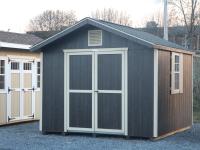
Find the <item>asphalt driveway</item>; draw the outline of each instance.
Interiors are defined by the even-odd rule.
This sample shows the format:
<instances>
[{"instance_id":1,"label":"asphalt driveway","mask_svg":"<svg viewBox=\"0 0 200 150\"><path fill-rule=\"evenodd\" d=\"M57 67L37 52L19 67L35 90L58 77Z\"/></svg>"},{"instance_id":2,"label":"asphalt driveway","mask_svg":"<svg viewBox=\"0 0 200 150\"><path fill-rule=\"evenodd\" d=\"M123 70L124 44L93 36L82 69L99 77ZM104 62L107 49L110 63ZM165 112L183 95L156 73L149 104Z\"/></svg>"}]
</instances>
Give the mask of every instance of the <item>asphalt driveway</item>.
<instances>
[{"instance_id":1,"label":"asphalt driveway","mask_svg":"<svg viewBox=\"0 0 200 150\"><path fill-rule=\"evenodd\" d=\"M142 149L143 150L147 149L152 150L158 149L160 150L164 149L177 150L181 149L190 150L200 149L200 124L195 124L192 129L158 141L153 141L141 139L135 139L127 140L123 138L117 137L99 137L95 138L91 136L83 135L69 135L67 136L51 134L49 135L43 135L39 132L38 128L39 124L37 123L30 123L21 125L17 125L4 127L0 127L0 150L14 150L12 149L21 150L53 150L57 149L62 150L66 149L74 150L78 149L87 150L102 150L106 149L110 150L114 149L115 150L119 150L123 149L130 150L134 150L134 149L138 150Z\"/></svg>"}]
</instances>

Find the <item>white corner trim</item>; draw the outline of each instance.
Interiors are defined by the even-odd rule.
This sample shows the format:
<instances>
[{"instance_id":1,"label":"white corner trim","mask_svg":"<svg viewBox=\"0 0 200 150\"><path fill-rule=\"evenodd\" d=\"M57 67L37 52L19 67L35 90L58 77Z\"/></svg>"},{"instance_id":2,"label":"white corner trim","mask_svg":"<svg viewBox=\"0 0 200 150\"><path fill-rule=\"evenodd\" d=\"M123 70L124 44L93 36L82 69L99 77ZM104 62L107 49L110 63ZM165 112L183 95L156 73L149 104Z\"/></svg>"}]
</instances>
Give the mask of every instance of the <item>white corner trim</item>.
<instances>
[{"instance_id":1,"label":"white corner trim","mask_svg":"<svg viewBox=\"0 0 200 150\"><path fill-rule=\"evenodd\" d=\"M67 87L67 82L66 84L67 78L67 72L68 68L66 67L68 67L67 62L67 55L65 52L64 57L64 92L63 90L64 94L64 119L63 117L64 121L64 132L67 132L67 124L68 120L67 117L68 119L67 114L68 116L67 111L67 91L66 93Z\"/></svg>"},{"instance_id":2,"label":"white corner trim","mask_svg":"<svg viewBox=\"0 0 200 150\"><path fill-rule=\"evenodd\" d=\"M40 97L40 117L39 126L39 130L42 131L43 130L42 127L42 116L43 108L42 110L43 105L42 107L43 101L43 52L41 52L40 55L40 94L41 92Z\"/></svg>"},{"instance_id":3,"label":"white corner trim","mask_svg":"<svg viewBox=\"0 0 200 150\"><path fill-rule=\"evenodd\" d=\"M158 50L156 49L154 49L154 106L153 117L154 115L153 119L154 117L153 122L153 137L158 137Z\"/></svg>"},{"instance_id":4,"label":"white corner trim","mask_svg":"<svg viewBox=\"0 0 200 150\"><path fill-rule=\"evenodd\" d=\"M28 49L26 50L31 49L29 48L33 45L19 44L12 43L4 42L0 42L0 47L12 48L23 49Z\"/></svg>"},{"instance_id":5,"label":"white corner trim","mask_svg":"<svg viewBox=\"0 0 200 150\"><path fill-rule=\"evenodd\" d=\"M194 102L193 104L194 98L193 100L194 96L193 98L193 92L194 78L194 67L193 69L194 61L194 56L192 54L191 58L192 56L192 126L194 124L193 111L193 106Z\"/></svg>"}]
</instances>

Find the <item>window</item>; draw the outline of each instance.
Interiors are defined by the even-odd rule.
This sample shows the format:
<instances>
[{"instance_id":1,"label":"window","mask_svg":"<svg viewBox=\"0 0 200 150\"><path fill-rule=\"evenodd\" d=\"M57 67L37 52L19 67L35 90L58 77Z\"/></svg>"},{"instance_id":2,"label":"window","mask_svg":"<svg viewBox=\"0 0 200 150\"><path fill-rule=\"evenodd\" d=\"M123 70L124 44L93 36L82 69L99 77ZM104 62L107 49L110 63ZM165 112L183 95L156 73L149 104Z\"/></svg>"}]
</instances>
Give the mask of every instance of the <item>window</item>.
<instances>
[{"instance_id":1,"label":"window","mask_svg":"<svg viewBox=\"0 0 200 150\"><path fill-rule=\"evenodd\" d=\"M39 69L41 69L40 64L40 62L37 62L37 88L40 88L40 74L41 70Z\"/></svg>"},{"instance_id":2,"label":"window","mask_svg":"<svg viewBox=\"0 0 200 150\"><path fill-rule=\"evenodd\" d=\"M171 66L171 94L182 93L183 93L183 55L178 53L172 53Z\"/></svg>"},{"instance_id":3,"label":"window","mask_svg":"<svg viewBox=\"0 0 200 150\"><path fill-rule=\"evenodd\" d=\"M0 60L0 90L5 89L5 60Z\"/></svg>"},{"instance_id":4,"label":"window","mask_svg":"<svg viewBox=\"0 0 200 150\"><path fill-rule=\"evenodd\" d=\"M100 30L89 30L88 33L88 46L101 46L102 44L102 31Z\"/></svg>"},{"instance_id":5,"label":"window","mask_svg":"<svg viewBox=\"0 0 200 150\"><path fill-rule=\"evenodd\" d=\"M32 70L32 63L24 63L24 67L23 65L24 70Z\"/></svg>"},{"instance_id":6,"label":"window","mask_svg":"<svg viewBox=\"0 0 200 150\"><path fill-rule=\"evenodd\" d=\"M11 62L11 70L19 70L19 62Z\"/></svg>"}]
</instances>

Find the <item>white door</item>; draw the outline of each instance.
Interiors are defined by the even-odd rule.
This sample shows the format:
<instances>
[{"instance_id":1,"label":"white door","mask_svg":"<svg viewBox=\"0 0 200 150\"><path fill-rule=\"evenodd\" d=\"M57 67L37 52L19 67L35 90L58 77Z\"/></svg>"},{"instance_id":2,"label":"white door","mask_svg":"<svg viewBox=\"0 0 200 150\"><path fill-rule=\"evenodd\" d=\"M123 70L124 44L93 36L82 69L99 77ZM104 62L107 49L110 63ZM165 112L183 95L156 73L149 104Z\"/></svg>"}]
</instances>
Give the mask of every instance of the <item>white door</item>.
<instances>
[{"instance_id":1,"label":"white door","mask_svg":"<svg viewBox=\"0 0 200 150\"><path fill-rule=\"evenodd\" d=\"M68 107L65 107L66 115L66 126L65 131L74 132L89 132L98 133L121 134L125 135L125 62L125 51L93 51L91 52L78 52L66 53L65 57L66 77L66 92L65 97L66 103L64 104Z\"/></svg>"},{"instance_id":2,"label":"white door","mask_svg":"<svg viewBox=\"0 0 200 150\"><path fill-rule=\"evenodd\" d=\"M33 72L33 66L34 62L33 60L17 59L10 59L9 62L9 66L8 89L8 104L7 102L8 108L8 121L12 121L24 119L34 118L34 92L33 77L34 79Z\"/></svg>"}]
</instances>

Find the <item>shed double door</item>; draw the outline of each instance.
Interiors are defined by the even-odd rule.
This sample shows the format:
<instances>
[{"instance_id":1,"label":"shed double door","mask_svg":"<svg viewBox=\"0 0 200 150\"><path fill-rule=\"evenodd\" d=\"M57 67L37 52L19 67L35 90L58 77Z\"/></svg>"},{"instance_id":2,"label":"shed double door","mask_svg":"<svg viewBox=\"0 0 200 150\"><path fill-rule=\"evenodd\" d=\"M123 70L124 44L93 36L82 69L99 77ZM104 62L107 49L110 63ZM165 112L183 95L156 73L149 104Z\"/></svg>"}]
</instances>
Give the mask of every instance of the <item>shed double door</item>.
<instances>
[{"instance_id":1,"label":"shed double door","mask_svg":"<svg viewBox=\"0 0 200 150\"><path fill-rule=\"evenodd\" d=\"M33 60L29 60L13 59L14 60L10 60L9 65L9 77L8 96L9 97L8 100L8 121L13 121L23 119L33 118L34 116L34 111L33 106L34 108L33 95L34 89L32 84L33 80Z\"/></svg>"},{"instance_id":2,"label":"shed double door","mask_svg":"<svg viewBox=\"0 0 200 150\"><path fill-rule=\"evenodd\" d=\"M124 94L124 52L120 51L105 51L101 52L92 52L70 53L67 54L67 82L67 131L72 132L86 132L97 133L120 134L124 134Z\"/></svg>"}]
</instances>

